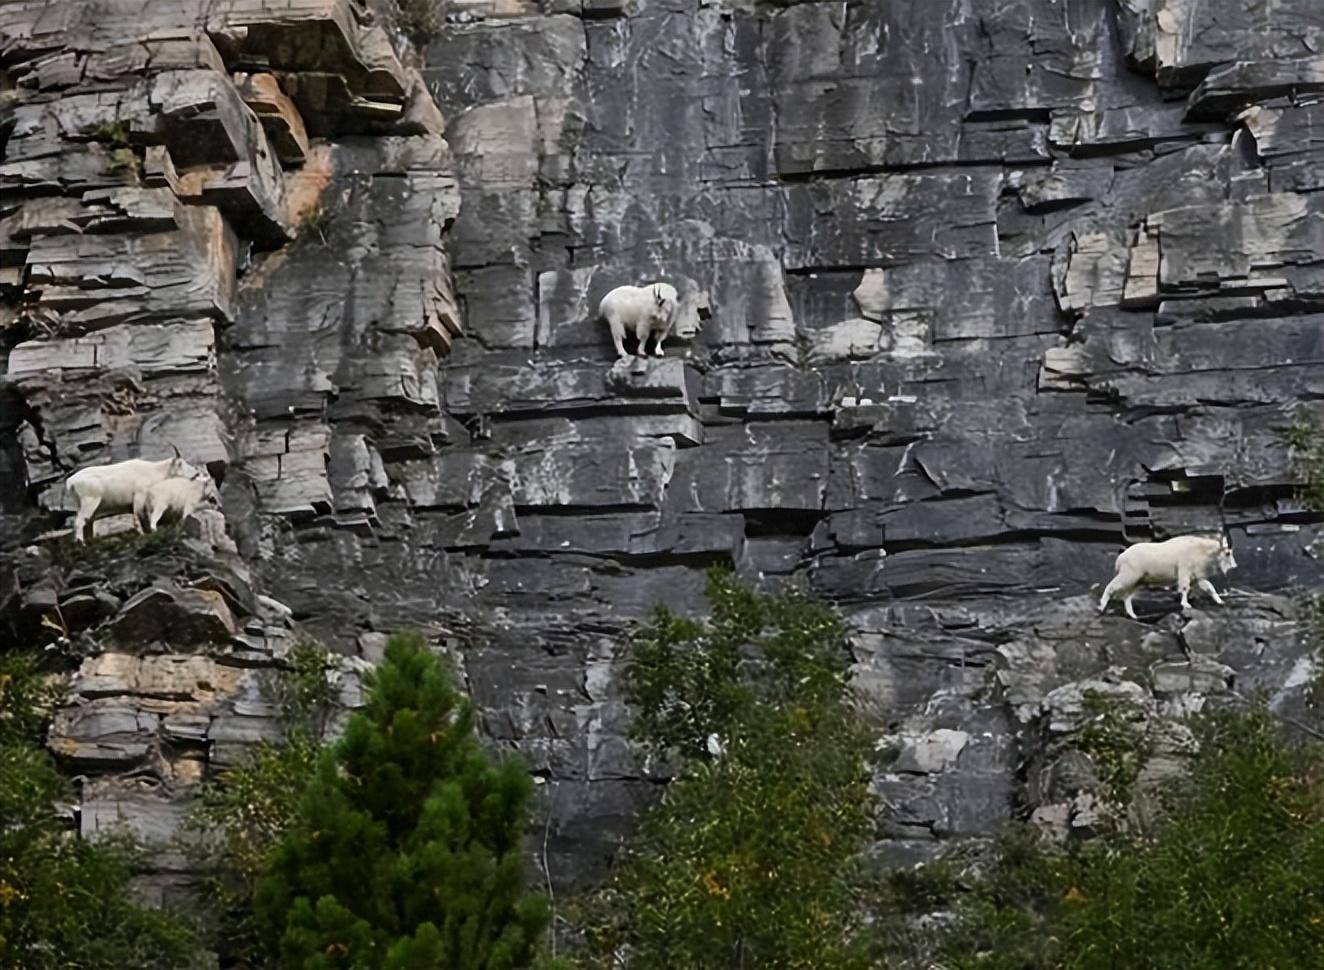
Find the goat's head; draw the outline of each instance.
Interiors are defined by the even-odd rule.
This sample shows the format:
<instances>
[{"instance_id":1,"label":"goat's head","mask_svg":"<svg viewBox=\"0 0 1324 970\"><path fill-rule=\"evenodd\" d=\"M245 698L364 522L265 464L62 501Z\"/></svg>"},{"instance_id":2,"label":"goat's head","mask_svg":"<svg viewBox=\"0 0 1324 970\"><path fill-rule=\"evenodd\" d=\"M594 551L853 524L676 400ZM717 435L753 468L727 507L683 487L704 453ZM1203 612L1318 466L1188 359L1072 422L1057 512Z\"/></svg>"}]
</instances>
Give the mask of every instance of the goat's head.
<instances>
[{"instance_id":1,"label":"goat's head","mask_svg":"<svg viewBox=\"0 0 1324 970\"><path fill-rule=\"evenodd\" d=\"M1237 566L1231 545L1225 533L1220 539L1220 546L1216 562L1221 572L1226 573Z\"/></svg>"},{"instance_id":2,"label":"goat's head","mask_svg":"<svg viewBox=\"0 0 1324 970\"><path fill-rule=\"evenodd\" d=\"M650 288L658 315L669 321L673 320L677 310L678 304L674 288L666 284L656 283Z\"/></svg>"},{"instance_id":3,"label":"goat's head","mask_svg":"<svg viewBox=\"0 0 1324 970\"><path fill-rule=\"evenodd\" d=\"M212 505L219 507L220 503L220 497L213 478L206 468L201 468L194 466L190 466L185 477L190 480L201 483L203 500Z\"/></svg>"}]
</instances>

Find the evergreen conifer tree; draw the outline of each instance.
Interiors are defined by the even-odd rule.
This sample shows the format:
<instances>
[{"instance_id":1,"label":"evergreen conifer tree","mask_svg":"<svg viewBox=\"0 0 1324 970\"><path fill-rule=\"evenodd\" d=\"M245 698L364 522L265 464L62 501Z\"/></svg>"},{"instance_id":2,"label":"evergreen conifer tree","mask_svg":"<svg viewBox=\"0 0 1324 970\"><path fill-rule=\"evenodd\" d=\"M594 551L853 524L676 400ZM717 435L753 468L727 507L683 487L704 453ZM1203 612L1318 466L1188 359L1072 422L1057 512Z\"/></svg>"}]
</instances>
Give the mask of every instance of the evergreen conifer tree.
<instances>
[{"instance_id":1,"label":"evergreen conifer tree","mask_svg":"<svg viewBox=\"0 0 1324 970\"><path fill-rule=\"evenodd\" d=\"M456 691L442 665L414 635L398 635L389 642L383 663L369 679L367 705L353 717L341 741L325 752L301 804L300 815L275 852L270 870L257 886L257 913L279 950L283 965L307 970L437 968L491 970L529 966L548 918L543 898L524 892L521 838L528 822L532 782L518 761L493 759L475 739L472 706Z\"/></svg>"}]
</instances>

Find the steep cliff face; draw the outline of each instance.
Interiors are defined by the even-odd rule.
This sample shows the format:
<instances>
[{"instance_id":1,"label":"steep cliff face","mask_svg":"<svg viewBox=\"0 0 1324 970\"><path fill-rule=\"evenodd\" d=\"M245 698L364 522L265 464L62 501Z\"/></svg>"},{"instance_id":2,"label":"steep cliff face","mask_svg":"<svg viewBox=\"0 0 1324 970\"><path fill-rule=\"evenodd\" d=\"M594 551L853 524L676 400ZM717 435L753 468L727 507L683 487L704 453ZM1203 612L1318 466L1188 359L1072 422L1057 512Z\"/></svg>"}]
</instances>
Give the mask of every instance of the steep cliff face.
<instances>
[{"instance_id":1,"label":"steep cliff face","mask_svg":"<svg viewBox=\"0 0 1324 970\"><path fill-rule=\"evenodd\" d=\"M469 327L442 370L443 409L475 434L443 452L439 502L469 505L450 561L480 579L473 596L499 631L469 656L475 691L494 712L494 733L517 740L556 783L563 838L589 838L638 788L606 659L619 654L616 630L656 601L697 610L698 564L729 560L752 579L798 578L845 608L855 629L859 681L891 711L898 759L876 782L891 811L886 858L922 858L940 839L986 832L1020 806L1062 823L1088 824L1091 806L1057 768L1062 738L1080 725L1082 683L1130 697L1154 716L1180 709L1202 693L1263 688L1290 708L1304 669L1290 593L1321 578L1279 427L1313 409L1324 379L1324 242L1316 126L1324 18L1306 2L1254 15L1241 4L1181 1L945 3L689 4L451 4L451 23L427 52L426 79L445 115L462 197L450 252ZM1122 541L1120 510L1134 539L1229 527L1239 562L1227 608L1201 602L1183 619L1170 592L1145 597L1141 623L1093 609ZM657 278L707 292L713 313L695 340L646 365L617 366L596 303L613 285ZM1167 771L1179 740L1166 739L1148 771Z\"/></svg>"},{"instance_id":2,"label":"steep cliff face","mask_svg":"<svg viewBox=\"0 0 1324 970\"><path fill-rule=\"evenodd\" d=\"M1263 690L1290 713L1310 672L1294 597L1320 581L1315 522L1295 501L1293 462L1279 430L1324 397L1324 108L1324 17L1309 0L1252 10L1233 0L1040 0L763 4L455 0L416 77L396 59L385 32L349 0L273 5L159 3L145 21L135 6L26 3L3 8L9 129L4 160L5 388L0 404L0 470L26 476L0 487L8 561L0 593L16 633L54 615L88 656L76 685L81 732L56 733L97 749L72 763L120 794L140 784L174 812L202 770L266 724L245 669L279 656L294 621L371 662L385 630L416 625L457 651L492 738L519 749L546 783L552 879L569 882L595 873L654 782L628 742L615 672L630 624L657 603L700 611L703 565L728 561L753 581L799 580L842 606L855 632L858 682L889 710L895 761L876 778L891 825L880 856L908 861L1030 808L1060 825L1089 824L1092 807L1061 743L1081 724L1085 688L1120 696L1149 719L1189 709L1209 694ZM170 441L224 477L226 537L215 522L179 554L87 567L53 565L50 542L27 554L69 469L115 457L168 455ZM1227 527L1239 561L1224 608L1202 599L1183 617L1170 591L1140 596L1141 622L1093 610L1122 542L1122 518L1132 539ZM671 340L666 359L617 363L596 303L614 285L668 279L686 296L688 340ZM214 591L206 635L125 622L144 588L188 617ZM187 690L151 688L149 667L209 663ZM1185 739L1157 730L1147 777L1170 771Z\"/></svg>"}]
</instances>

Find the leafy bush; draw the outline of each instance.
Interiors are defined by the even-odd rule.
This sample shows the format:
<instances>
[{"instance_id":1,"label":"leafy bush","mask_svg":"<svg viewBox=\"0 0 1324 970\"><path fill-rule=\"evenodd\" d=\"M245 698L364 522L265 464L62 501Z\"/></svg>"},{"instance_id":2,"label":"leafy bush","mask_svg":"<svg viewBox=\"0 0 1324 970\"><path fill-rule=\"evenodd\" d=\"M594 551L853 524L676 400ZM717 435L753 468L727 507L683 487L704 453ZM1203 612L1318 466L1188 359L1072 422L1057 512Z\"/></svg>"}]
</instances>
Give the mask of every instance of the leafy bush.
<instances>
[{"instance_id":1,"label":"leafy bush","mask_svg":"<svg viewBox=\"0 0 1324 970\"><path fill-rule=\"evenodd\" d=\"M257 915L287 968L503 968L529 966L548 917L543 899L524 893L522 843L533 789L529 776L515 760L494 761L474 737L472 707L454 688L441 664L416 636L398 635L389 640L383 664L368 679L367 705L351 719L343 738L320 756L315 776L301 799L296 819L275 848L256 894Z\"/></svg>"},{"instance_id":2,"label":"leafy bush","mask_svg":"<svg viewBox=\"0 0 1324 970\"><path fill-rule=\"evenodd\" d=\"M424 47L440 35L444 22L444 0L397 0L397 11L395 17L395 26L420 48Z\"/></svg>"},{"instance_id":3,"label":"leafy bush","mask_svg":"<svg viewBox=\"0 0 1324 970\"><path fill-rule=\"evenodd\" d=\"M281 744L260 742L242 762L224 772L217 780L205 786L202 797L189 817L190 827L203 836L198 864L211 873L209 878L216 942L222 953L252 968L277 965L262 936L252 908L258 882L266 871L273 850L296 817L302 796L313 776L321 745L308 734L297 732Z\"/></svg>"},{"instance_id":4,"label":"leafy bush","mask_svg":"<svg viewBox=\"0 0 1324 970\"><path fill-rule=\"evenodd\" d=\"M1131 701L1121 696L1087 691L1082 698L1082 709L1089 717L1081 728L1076 742L1098 772L1104 795L1115 804L1123 805L1130 801L1134 786L1150 751L1145 713Z\"/></svg>"},{"instance_id":5,"label":"leafy bush","mask_svg":"<svg viewBox=\"0 0 1324 970\"><path fill-rule=\"evenodd\" d=\"M1297 474L1301 482L1299 494L1307 508L1317 513L1324 512L1324 434L1316 422L1301 416L1284 430L1284 438L1292 451ZM1307 634L1314 645L1314 673L1307 687L1307 701L1317 708L1324 707L1324 595L1317 594L1308 598L1306 605L1307 623Z\"/></svg>"},{"instance_id":6,"label":"leafy bush","mask_svg":"<svg viewBox=\"0 0 1324 970\"><path fill-rule=\"evenodd\" d=\"M195 840L199 865L210 872L210 896L215 908L216 943L224 954L250 966L275 966L274 957L262 938L252 907L259 879L265 874L275 847L297 817L301 799L313 778L337 692L327 676L336 667L335 658L322 644L300 641L290 650L280 666L259 675L259 690L278 708L283 738L279 743L258 742L243 760L206 785L189 819L191 829L202 838Z\"/></svg>"},{"instance_id":7,"label":"leafy bush","mask_svg":"<svg viewBox=\"0 0 1324 970\"><path fill-rule=\"evenodd\" d=\"M1303 970L1324 965L1324 771L1324 746L1287 740L1263 707L1242 715L1224 714L1200 724L1201 749L1187 783L1170 792L1166 816L1150 829L1114 835L1067 848L1045 844L1027 827L1006 831L986 865L968 869L960 881L966 886L941 900L955 915L943 932L928 935L924 943L949 970L1116 970L1189 970L1193 968ZM905 908L905 885L893 875L890 902ZM898 947L883 939L880 947L896 959ZM909 907L913 915L933 901L927 899Z\"/></svg>"},{"instance_id":8,"label":"leafy bush","mask_svg":"<svg viewBox=\"0 0 1324 970\"><path fill-rule=\"evenodd\" d=\"M285 737L304 735L315 741L322 740L335 705L337 691L329 676L338 668L337 658L322 645L316 642L300 641L291 648L278 667L259 675L259 687L265 697L277 705Z\"/></svg>"},{"instance_id":9,"label":"leafy bush","mask_svg":"<svg viewBox=\"0 0 1324 970\"><path fill-rule=\"evenodd\" d=\"M1202 753L1195 765L1189 788L1177 796L1173 812L1156 832L1141 832L1115 846L1090 846L1080 859L1076 891L1062 921L1069 965L1082 968L1146 967L1176 970L1197 967L1291 969L1324 966L1324 779L1320 745L1286 742L1269 713L1261 707L1245 716L1225 715L1202 725Z\"/></svg>"},{"instance_id":10,"label":"leafy bush","mask_svg":"<svg viewBox=\"0 0 1324 970\"><path fill-rule=\"evenodd\" d=\"M1317 511L1324 510L1324 435L1315 421L1302 415L1283 431L1283 438L1291 450L1301 484L1300 494L1307 507Z\"/></svg>"},{"instance_id":11,"label":"leafy bush","mask_svg":"<svg viewBox=\"0 0 1324 970\"><path fill-rule=\"evenodd\" d=\"M634 641L626 670L627 694L636 708L635 735L659 754L675 760L678 774L623 854L611 883L596 898L587 935L601 963L609 966L623 947L632 967L682 968L795 967L835 968L865 966L851 884L854 860L874 829L867 783L869 742L847 688L848 655L842 623L831 609L794 591L765 596L742 586L729 572L714 569L707 580L712 617L704 622L677 617L662 608Z\"/></svg>"},{"instance_id":12,"label":"leafy bush","mask_svg":"<svg viewBox=\"0 0 1324 970\"><path fill-rule=\"evenodd\" d=\"M133 898L131 881L141 855L137 846L126 838L85 841L66 829L56 814L55 804L71 799L67 783L40 742L41 732L63 692L45 681L38 663L27 655L0 656L0 968L35 970L174 968L187 966L197 953L195 935L187 922L175 914L138 905Z\"/></svg>"}]
</instances>

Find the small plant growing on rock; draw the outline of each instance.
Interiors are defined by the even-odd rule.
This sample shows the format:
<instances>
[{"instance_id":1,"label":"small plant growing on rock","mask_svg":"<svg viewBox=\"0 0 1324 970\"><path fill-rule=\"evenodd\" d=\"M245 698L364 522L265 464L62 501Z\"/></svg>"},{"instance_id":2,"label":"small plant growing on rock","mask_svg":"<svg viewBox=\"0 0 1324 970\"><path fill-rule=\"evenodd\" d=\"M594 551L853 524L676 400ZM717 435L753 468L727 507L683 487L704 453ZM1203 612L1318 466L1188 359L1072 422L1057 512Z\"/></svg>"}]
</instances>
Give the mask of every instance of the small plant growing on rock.
<instances>
[{"instance_id":1,"label":"small plant growing on rock","mask_svg":"<svg viewBox=\"0 0 1324 970\"><path fill-rule=\"evenodd\" d=\"M1301 484L1299 494L1306 506L1314 511L1324 511L1324 434L1314 420L1306 416L1299 416L1288 427L1281 429L1283 439L1291 450Z\"/></svg>"},{"instance_id":2,"label":"small plant growing on rock","mask_svg":"<svg viewBox=\"0 0 1324 970\"><path fill-rule=\"evenodd\" d=\"M106 169L113 174L131 174L137 171L138 159L132 149L125 147L113 149Z\"/></svg>"},{"instance_id":3,"label":"small plant growing on rock","mask_svg":"<svg viewBox=\"0 0 1324 970\"><path fill-rule=\"evenodd\" d=\"M1307 416L1301 414L1282 432L1283 438L1291 450L1300 482L1299 495L1306 507L1315 513L1324 512L1324 434L1316 422ZM1307 700L1317 707L1324 707L1324 595L1316 594L1307 599L1304 608L1307 618L1307 635L1314 644L1313 658L1314 672L1307 686Z\"/></svg>"},{"instance_id":4,"label":"small plant growing on rock","mask_svg":"<svg viewBox=\"0 0 1324 970\"><path fill-rule=\"evenodd\" d=\"M444 22L444 0L397 0L397 8L394 25L421 49L439 36Z\"/></svg>"},{"instance_id":5,"label":"small plant growing on rock","mask_svg":"<svg viewBox=\"0 0 1324 970\"><path fill-rule=\"evenodd\" d=\"M104 142L114 146L124 148L129 145L130 127L123 119L116 119L98 124L86 130L88 136L94 140Z\"/></svg>"},{"instance_id":6,"label":"small plant growing on rock","mask_svg":"<svg viewBox=\"0 0 1324 970\"><path fill-rule=\"evenodd\" d=\"M1098 773L1106 796L1116 804L1123 805L1129 802L1136 782L1150 750L1147 734L1147 720L1143 711L1123 697L1088 691L1082 696L1082 707L1087 719L1080 730L1077 739L1078 746L1090 759Z\"/></svg>"},{"instance_id":7,"label":"small plant growing on rock","mask_svg":"<svg viewBox=\"0 0 1324 970\"><path fill-rule=\"evenodd\" d=\"M811 338L805 333L797 331L794 346L794 357L791 364L798 369L807 371L814 370L819 364L819 355Z\"/></svg>"},{"instance_id":8,"label":"small plant growing on rock","mask_svg":"<svg viewBox=\"0 0 1324 970\"><path fill-rule=\"evenodd\" d=\"M259 675L259 683L262 693L279 707L285 737L304 735L319 743L323 739L329 719L334 710L337 694L331 675L339 666L337 657L321 644L314 641L301 640L292 647L283 659L279 667Z\"/></svg>"},{"instance_id":9,"label":"small plant growing on rock","mask_svg":"<svg viewBox=\"0 0 1324 970\"><path fill-rule=\"evenodd\" d=\"M334 221L334 212L329 207L322 205L313 210L305 216L299 228L298 238L302 241L315 241L324 246L328 245L331 227Z\"/></svg>"}]
</instances>

